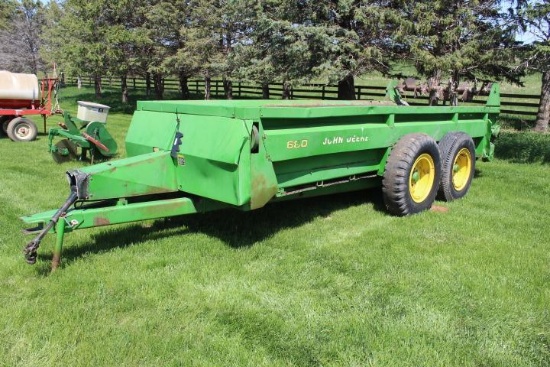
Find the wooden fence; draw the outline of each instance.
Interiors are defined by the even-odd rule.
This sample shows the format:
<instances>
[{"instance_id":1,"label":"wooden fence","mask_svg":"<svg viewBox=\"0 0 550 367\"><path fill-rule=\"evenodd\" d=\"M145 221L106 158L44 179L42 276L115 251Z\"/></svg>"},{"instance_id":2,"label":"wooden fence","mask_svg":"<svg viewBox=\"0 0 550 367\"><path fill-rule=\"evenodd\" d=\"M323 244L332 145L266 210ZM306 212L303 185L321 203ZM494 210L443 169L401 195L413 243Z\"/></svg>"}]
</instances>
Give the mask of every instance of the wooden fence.
<instances>
[{"instance_id":1,"label":"wooden fence","mask_svg":"<svg viewBox=\"0 0 550 367\"><path fill-rule=\"evenodd\" d=\"M501 114L524 120L535 120L541 95L529 95L523 94L501 93ZM337 99L338 91L337 86L331 85L307 84L291 89L291 99L320 99L333 100ZM234 99L251 98L262 98L262 87L258 84L234 81L232 84L233 94ZM362 100L379 99L385 96L385 86L355 85L356 99ZM189 90L193 98L200 98L204 97L205 83L204 79L192 79L187 82ZM211 97L215 99L225 98L223 80L213 79L211 83ZM144 78L136 77L128 77L127 82L129 90L146 90L146 82ZM411 92L406 92L404 97L410 105L428 105L428 96L422 96L414 97ZM171 92L176 93L180 91L179 80L166 78L163 82L165 92ZM274 99L282 97L283 87L281 83L273 83L269 85L270 98ZM103 87L120 88L121 82L119 78L103 77L102 81ZM486 96L475 96L473 101L467 104L485 104ZM90 77L83 77L80 82L85 86L93 86L95 81ZM76 78L70 81L77 85Z\"/></svg>"}]
</instances>

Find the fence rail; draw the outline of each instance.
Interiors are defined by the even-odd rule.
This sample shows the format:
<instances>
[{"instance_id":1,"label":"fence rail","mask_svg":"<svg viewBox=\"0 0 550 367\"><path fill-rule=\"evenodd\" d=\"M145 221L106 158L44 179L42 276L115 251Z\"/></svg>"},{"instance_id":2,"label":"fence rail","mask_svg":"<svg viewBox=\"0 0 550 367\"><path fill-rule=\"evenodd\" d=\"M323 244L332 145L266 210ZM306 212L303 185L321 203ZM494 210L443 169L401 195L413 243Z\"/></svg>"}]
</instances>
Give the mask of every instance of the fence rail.
<instances>
[{"instance_id":1,"label":"fence rail","mask_svg":"<svg viewBox=\"0 0 550 367\"><path fill-rule=\"evenodd\" d=\"M501 93L501 113L507 115L525 120L535 120L540 99L540 95L531 95L507 93ZM290 89L290 99L318 99L335 100L338 96L338 87L333 85L307 84ZM262 87L258 84L235 81L232 84L233 97L238 99L243 98L261 98L263 94ZM385 96L385 86L355 85L356 98L360 100L376 99ZM190 92L194 98L199 98L204 95L205 85L204 79L190 79L187 84ZM211 98L226 98L222 80L214 78L211 82ZM126 83L131 90L139 90L146 89L147 85L146 80L140 77L129 77ZM428 96L419 96L415 97L407 91L404 97L410 105L428 105ZM164 90L170 92L180 92L179 80L166 78L163 81ZM102 77L103 87L107 86L114 88L121 88L121 79L112 77ZM283 92L283 85L279 83L271 83L269 87L270 97L281 96ZM94 86L94 81L92 77L83 77L80 82L85 86ZM484 104L487 98L483 96L475 96L474 100L467 104ZM77 85L77 79L75 78L69 81Z\"/></svg>"}]
</instances>

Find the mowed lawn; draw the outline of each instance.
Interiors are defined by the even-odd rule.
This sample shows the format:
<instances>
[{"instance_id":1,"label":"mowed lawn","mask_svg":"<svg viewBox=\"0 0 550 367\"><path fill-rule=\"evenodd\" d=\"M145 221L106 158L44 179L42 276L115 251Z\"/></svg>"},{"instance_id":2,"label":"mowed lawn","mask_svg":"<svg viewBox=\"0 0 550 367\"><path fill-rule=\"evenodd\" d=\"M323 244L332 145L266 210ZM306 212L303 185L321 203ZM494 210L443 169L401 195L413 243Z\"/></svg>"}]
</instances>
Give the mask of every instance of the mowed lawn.
<instances>
[{"instance_id":1,"label":"mowed lawn","mask_svg":"<svg viewBox=\"0 0 550 367\"><path fill-rule=\"evenodd\" d=\"M504 132L494 162L479 162L470 193L463 199L452 203L436 202L440 209L400 219L385 213L380 189L270 205L260 210L246 213L227 211L78 231L66 235L62 266L52 275L49 271L54 235L47 235L40 248L36 266L26 265L21 249L33 237L22 235L21 216L59 207L69 193L64 171L84 164L77 162L56 165L47 152L47 136L42 133L37 141L23 144L0 138L0 366L550 366L550 355L550 136ZM108 130L116 137L124 157L123 141L131 116L114 107L108 119ZM92 96L73 96L63 107L76 110L75 100Z\"/></svg>"}]
</instances>

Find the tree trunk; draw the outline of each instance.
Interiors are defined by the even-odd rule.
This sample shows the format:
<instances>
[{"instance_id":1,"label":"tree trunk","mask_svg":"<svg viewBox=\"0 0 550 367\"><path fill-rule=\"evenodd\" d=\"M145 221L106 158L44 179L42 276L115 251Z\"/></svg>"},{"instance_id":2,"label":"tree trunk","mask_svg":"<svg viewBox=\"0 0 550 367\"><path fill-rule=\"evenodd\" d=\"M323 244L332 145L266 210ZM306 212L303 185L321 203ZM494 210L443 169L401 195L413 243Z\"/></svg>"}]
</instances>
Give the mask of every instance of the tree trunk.
<instances>
[{"instance_id":1,"label":"tree trunk","mask_svg":"<svg viewBox=\"0 0 550 367\"><path fill-rule=\"evenodd\" d=\"M127 80L127 76L126 74L121 77L121 81L122 99L122 103L128 103L128 91Z\"/></svg>"},{"instance_id":2,"label":"tree trunk","mask_svg":"<svg viewBox=\"0 0 550 367\"><path fill-rule=\"evenodd\" d=\"M429 101L429 105L432 106L437 105L439 100L442 99L442 90L440 85L441 79L441 72L442 71L438 70L434 73L434 75L428 79Z\"/></svg>"},{"instance_id":3,"label":"tree trunk","mask_svg":"<svg viewBox=\"0 0 550 367\"><path fill-rule=\"evenodd\" d=\"M459 83L459 74L458 70L454 70L451 79L449 80L448 91L448 96L449 102L451 106L457 106L458 104L458 96L457 91Z\"/></svg>"},{"instance_id":4,"label":"tree trunk","mask_svg":"<svg viewBox=\"0 0 550 367\"><path fill-rule=\"evenodd\" d=\"M263 83L262 86L262 98L265 99L269 99L270 97L270 91L269 84L267 83Z\"/></svg>"},{"instance_id":5,"label":"tree trunk","mask_svg":"<svg viewBox=\"0 0 550 367\"><path fill-rule=\"evenodd\" d=\"M204 91L205 96L205 100L210 100L211 96L211 80L210 76L208 72L206 72L204 77L205 81L205 93Z\"/></svg>"},{"instance_id":6,"label":"tree trunk","mask_svg":"<svg viewBox=\"0 0 550 367\"><path fill-rule=\"evenodd\" d=\"M163 99L164 88L164 84L163 77L162 73L155 73L154 72L153 77L155 96L158 99Z\"/></svg>"},{"instance_id":7,"label":"tree trunk","mask_svg":"<svg viewBox=\"0 0 550 367\"><path fill-rule=\"evenodd\" d=\"M146 96L150 96L151 92L151 74L150 72L146 72Z\"/></svg>"},{"instance_id":8,"label":"tree trunk","mask_svg":"<svg viewBox=\"0 0 550 367\"><path fill-rule=\"evenodd\" d=\"M282 99L291 99L291 84L285 81L284 83L283 81Z\"/></svg>"},{"instance_id":9,"label":"tree trunk","mask_svg":"<svg viewBox=\"0 0 550 367\"><path fill-rule=\"evenodd\" d=\"M346 77L338 82L338 99L343 100L354 100L356 99L354 83L354 77L352 74L348 74Z\"/></svg>"},{"instance_id":10,"label":"tree trunk","mask_svg":"<svg viewBox=\"0 0 550 367\"><path fill-rule=\"evenodd\" d=\"M226 97L228 100L232 100L233 98L233 94L232 81L224 77L223 79L223 83L224 93Z\"/></svg>"},{"instance_id":11,"label":"tree trunk","mask_svg":"<svg viewBox=\"0 0 550 367\"><path fill-rule=\"evenodd\" d=\"M101 76L96 74L95 76L94 74L94 78L95 96L97 98L101 98Z\"/></svg>"},{"instance_id":12,"label":"tree trunk","mask_svg":"<svg viewBox=\"0 0 550 367\"><path fill-rule=\"evenodd\" d=\"M546 133L549 129L550 109L550 71L544 71L542 74L542 80L541 95L537 115L536 122L534 130L538 132L542 132Z\"/></svg>"},{"instance_id":13,"label":"tree trunk","mask_svg":"<svg viewBox=\"0 0 550 367\"><path fill-rule=\"evenodd\" d=\"M188 85L188 79L187 75L183 72L179 72L179 82L181 94L181 98L185 100L189 99L190 97L190 93Z\"/></svg>"}]
</instances>

